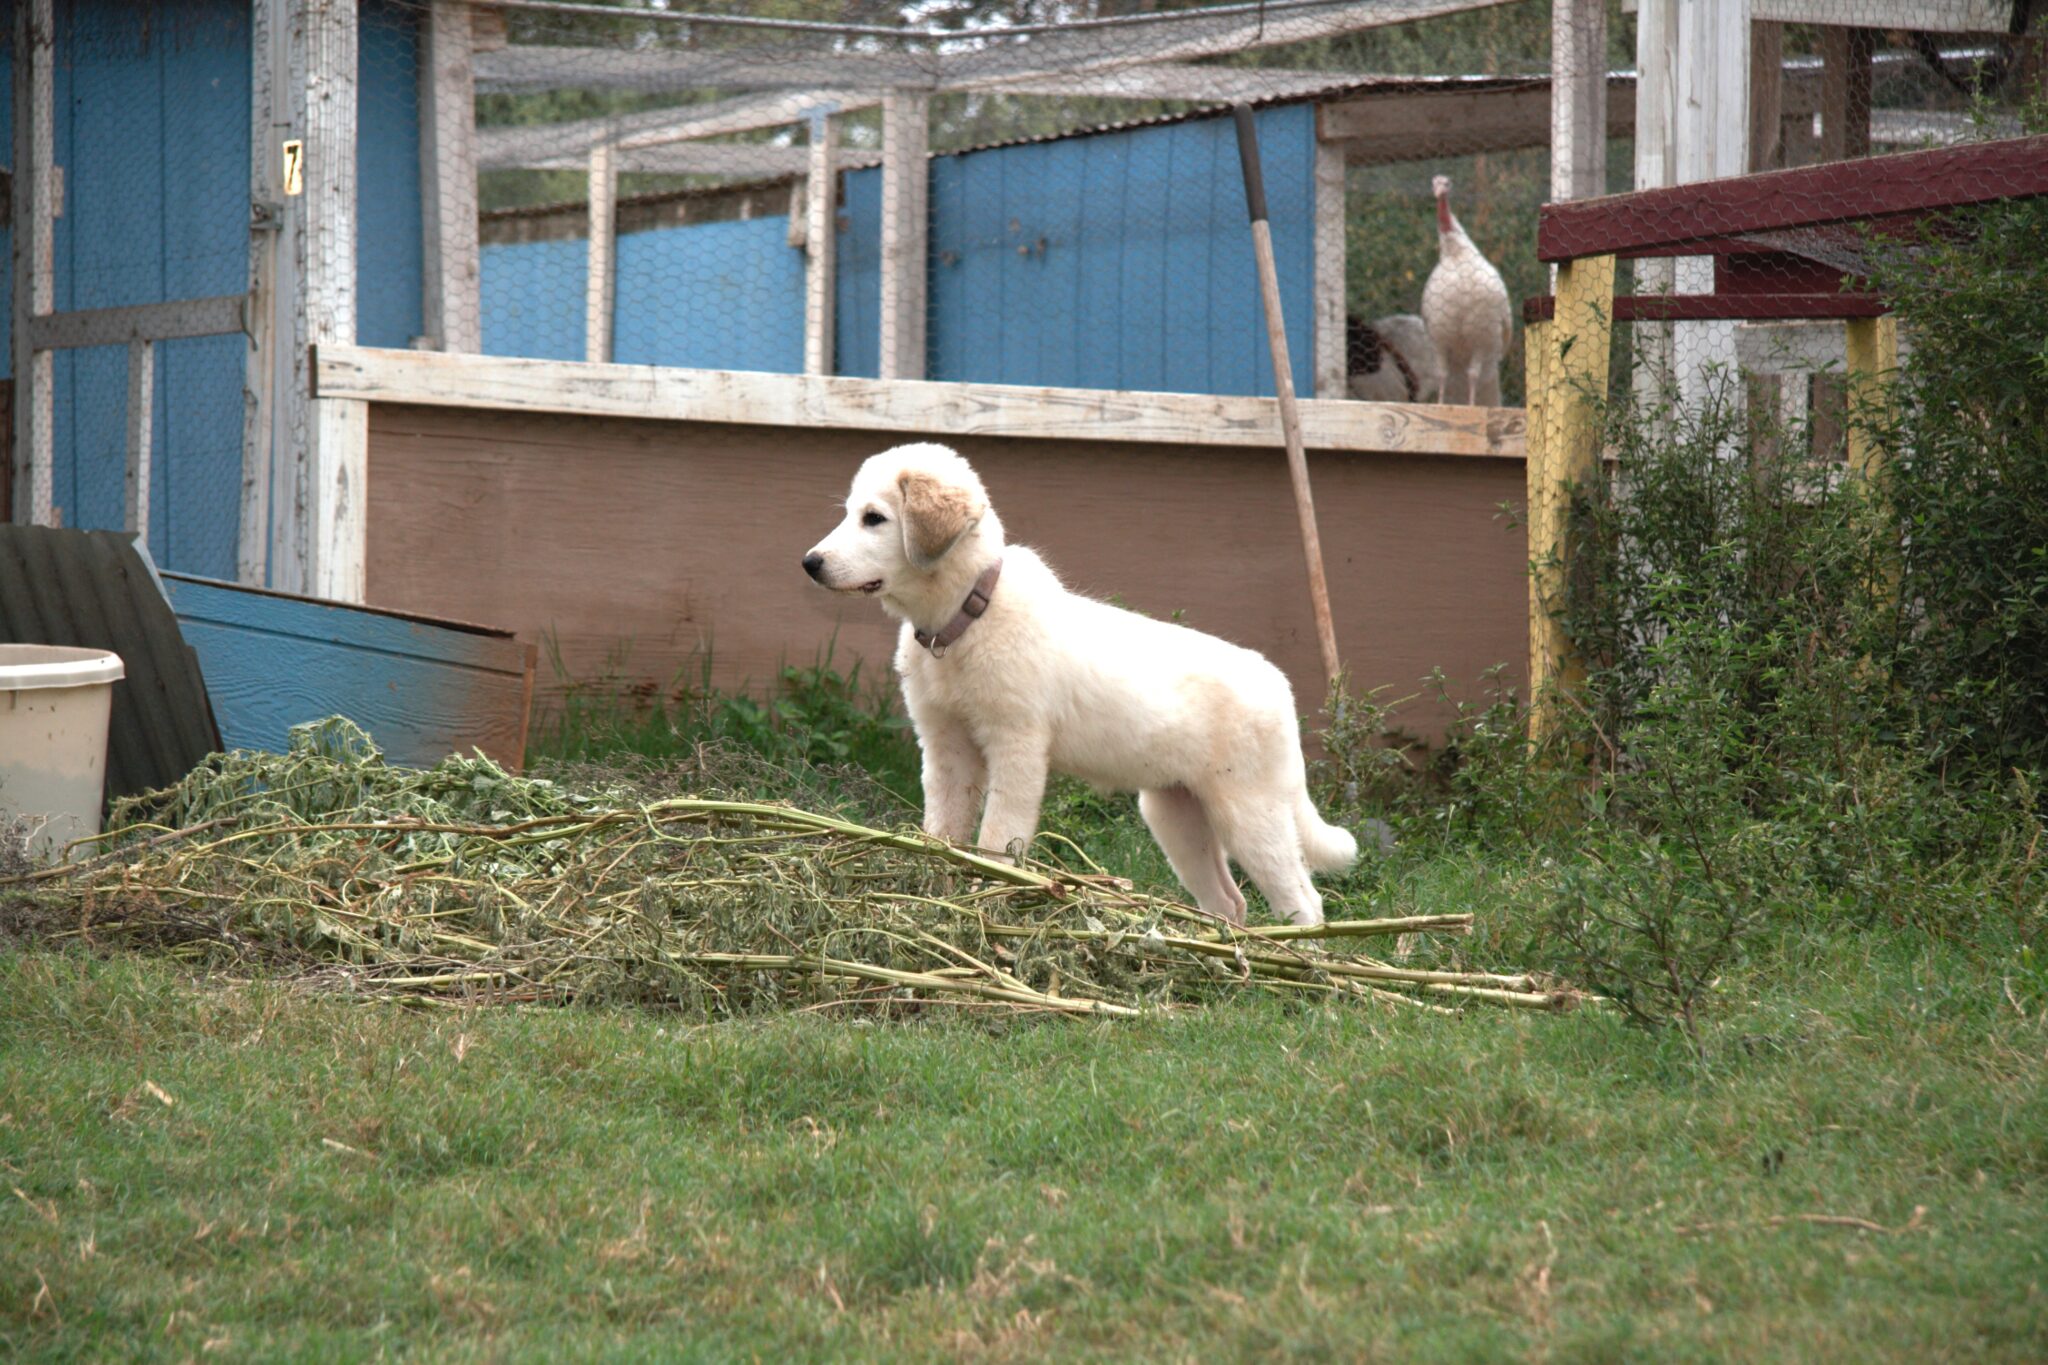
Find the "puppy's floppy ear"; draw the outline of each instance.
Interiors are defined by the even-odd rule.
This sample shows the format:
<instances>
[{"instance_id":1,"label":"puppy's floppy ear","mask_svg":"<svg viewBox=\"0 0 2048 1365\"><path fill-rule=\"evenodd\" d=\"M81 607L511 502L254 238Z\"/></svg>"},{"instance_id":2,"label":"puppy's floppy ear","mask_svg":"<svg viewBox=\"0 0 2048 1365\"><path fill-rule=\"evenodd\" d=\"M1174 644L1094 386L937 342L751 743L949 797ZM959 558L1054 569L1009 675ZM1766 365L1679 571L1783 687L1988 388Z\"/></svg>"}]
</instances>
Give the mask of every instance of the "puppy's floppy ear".
<instances>
[{"instance_id":1,"label":"puppy's floppy ear","mask_svg":"<svg viewBox=\"0 0 2048 1365\"><path fill-rule=\"evenodd\" d=\"M978 523L987 507L973 490L950 484L923 470L905 470L898 478L905 553L915 567L928 568L941 558Z\"/></svg>"}]
</instances>

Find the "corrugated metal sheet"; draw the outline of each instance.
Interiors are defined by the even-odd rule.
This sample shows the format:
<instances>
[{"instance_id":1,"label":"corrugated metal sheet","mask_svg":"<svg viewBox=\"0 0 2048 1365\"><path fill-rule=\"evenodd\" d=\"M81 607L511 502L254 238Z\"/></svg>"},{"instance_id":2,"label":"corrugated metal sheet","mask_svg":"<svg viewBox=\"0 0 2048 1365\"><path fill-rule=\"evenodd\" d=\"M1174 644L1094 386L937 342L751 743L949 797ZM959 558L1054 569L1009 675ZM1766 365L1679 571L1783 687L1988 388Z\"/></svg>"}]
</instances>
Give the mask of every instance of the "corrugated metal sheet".
<instances>
[{"instance_id":1,"label":"corrugated metal sheet","mask_svg":"<svg viewBox=\"0 0 2048 1365\"><path fill-rule=\"evenodd\" d=\"M199 663L146 563L125 534L0 524L0 641L109 649L122 658L127 676L114 687L107 772L109 799L169 785L221 745Z\"/></svg>"},{"instance_id":2,"label":"corrugated metal sheet","mask_svg":"<svg viewBox=\"0 0 2048 1365\"><path fill-rule=\"evenodd\" d=\"M1055 137L932 158L928 377L935 380L1270 396L1273 386L1232 121L1212 111L1085 137ZM1257 118L1296 391L1312 393L1314 107L1305 101L1265 107ZM877 374L881 211L879 170L860 170L845 176L836 299L837 373L870 377Z\"/></svg>"}]
</instances>

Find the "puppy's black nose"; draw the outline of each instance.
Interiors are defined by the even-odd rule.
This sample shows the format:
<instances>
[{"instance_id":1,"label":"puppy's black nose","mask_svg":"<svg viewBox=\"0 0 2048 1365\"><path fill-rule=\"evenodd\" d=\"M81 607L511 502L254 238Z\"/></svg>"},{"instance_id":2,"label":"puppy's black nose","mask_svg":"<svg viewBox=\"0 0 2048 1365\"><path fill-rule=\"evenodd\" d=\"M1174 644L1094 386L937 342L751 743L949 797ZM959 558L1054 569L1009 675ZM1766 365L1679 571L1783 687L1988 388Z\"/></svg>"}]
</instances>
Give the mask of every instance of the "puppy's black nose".
<instances>
[{"instance_id":1,"label":"puppy's black nose","mask_svg":"<svg viewBox=\"0 0 2048 1365\"><path fill-rule=\"evenodd\" d=\"M802 562L804 570L815 580L820 579L824 563L823 555L815 551L806 555Z\"/></svg>"}]
</instances>

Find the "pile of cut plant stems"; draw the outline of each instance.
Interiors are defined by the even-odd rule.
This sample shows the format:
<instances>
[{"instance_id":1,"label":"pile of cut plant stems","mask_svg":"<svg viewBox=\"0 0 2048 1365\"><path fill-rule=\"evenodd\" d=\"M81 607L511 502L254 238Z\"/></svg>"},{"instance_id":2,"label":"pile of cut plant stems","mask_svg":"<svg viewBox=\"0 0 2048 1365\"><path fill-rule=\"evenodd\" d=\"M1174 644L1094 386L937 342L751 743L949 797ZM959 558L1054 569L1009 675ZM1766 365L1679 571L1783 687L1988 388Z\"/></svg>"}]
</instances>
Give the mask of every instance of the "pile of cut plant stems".
<instances>
[{"instance_id":1,"label":"pile of cut plant stems","mask_svg":"<svg viewBox=\"0 0 2048 1365\"><path fill-rule=\"evenodd\" d=\"M172 788L118 804L105 833L73 863L0 879L0 911L32 914L45 935L156 948L232 971L260 972L371 995L444 1003L637 1001L707 1018L794 1008L908 1009L939 1003L1119 1017L1254 989L1445 1010L1469 1004L1564 1010L1585 997L1528 974L1407 968L1361 951L1376 938L1469 933L1470 914L1336 921L1313 927L1233 927L1182 903L1141 893L1080 857L1081 870L1026 860L1021 866L906 830L882 830L785 805L704 796L634 802L621 791L574 792L549 781L511 775L485 757L453 757L424 771L388 765L361 729L337 717L295 730L287 754L218 754Z\"/></svg>"}]
</instances>

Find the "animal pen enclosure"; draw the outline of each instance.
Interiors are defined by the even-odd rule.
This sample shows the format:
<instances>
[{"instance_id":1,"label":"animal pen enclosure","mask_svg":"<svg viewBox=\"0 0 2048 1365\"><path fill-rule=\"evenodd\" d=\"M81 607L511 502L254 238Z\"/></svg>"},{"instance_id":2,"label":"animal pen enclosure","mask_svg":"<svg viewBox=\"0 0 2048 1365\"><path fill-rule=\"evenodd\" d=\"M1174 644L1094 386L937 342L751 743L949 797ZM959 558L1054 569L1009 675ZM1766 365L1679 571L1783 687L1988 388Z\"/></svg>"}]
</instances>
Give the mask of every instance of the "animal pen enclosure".
<instances>
[{"instance_id":1,"label":"animal pen enclosure","mask_svg":"<svg viewBox=\"0 0 2048 1365\"><path fill-rule=\"evenodd\" d=\"M723 683L759 682L829 641L879 664L885 632L806 595L793 567L857 456L896 439L954 440L985 464L1011 522L1086 588L1209 625L1281 659L1305 700L1320 694L1295 535L1282 498L1273 380L1226 105L1256 108L1289 356L1323 517L1341 645L1358 682L1407 690L1437 664L1467 683L1489 664L1524 660L1524 536L1496 513L1523 485L1519 300L1549 291L1535 215L1542 201L1965 137L1972 93L2009 105L2038 68L2038 47L2006 40L2013 7L1986 0L1644 0L1643 15L1613 0L1274 0L1164 11L971 4L917 11L819 4L796 16L521 0L16 0L8 26L12 163L13 517L140 529L169 568L551 634L576 674L616 664L659 682L707 650ZM1741 144L1703 159L1697 83L1741 116ZM1170 566L1192 543L1231 549L1209 581ZM1479 288L1438 290L1435 329L1420 319L1434 274ZM1435 339L1470 335L1448 368Z\"/></svg>"}]
</instances>

